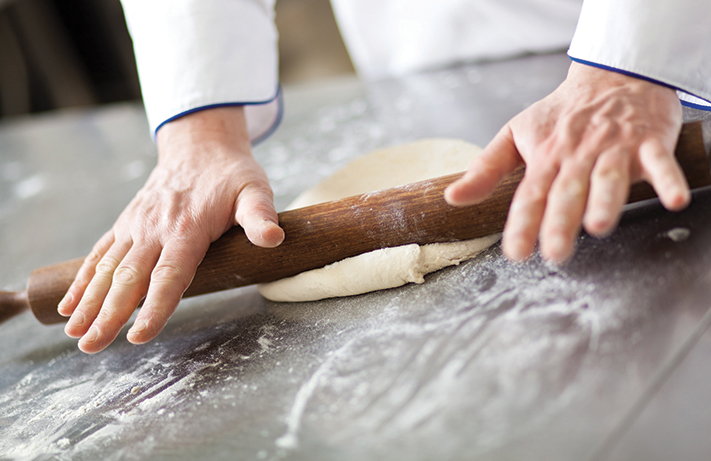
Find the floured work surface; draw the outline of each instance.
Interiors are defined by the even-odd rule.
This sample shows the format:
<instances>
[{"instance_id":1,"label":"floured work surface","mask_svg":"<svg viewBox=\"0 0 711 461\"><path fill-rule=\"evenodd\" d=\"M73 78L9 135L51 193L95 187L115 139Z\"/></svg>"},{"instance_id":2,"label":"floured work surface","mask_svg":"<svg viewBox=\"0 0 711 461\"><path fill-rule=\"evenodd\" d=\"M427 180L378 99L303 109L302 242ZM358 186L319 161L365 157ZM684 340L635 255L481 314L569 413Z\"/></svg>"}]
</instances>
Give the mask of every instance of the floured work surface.
<instances>
[{"instance_id":1,"label":"floured work surface","mask_svg":"<svg viewBox=\"0 0 711 461\"><path fill-rule=\"evenodd\" d=\"M439 272L426 286L411 286L355 297L300 304L265 304L253 287L184 303L157 343L138 348L121 339L104 353L93 356L82 355L58 328L40 327L26 315L0 327L3 344L22 344L14 357L2 353L0 448L7 459L31 459L38 454L95 460L109 453L192 459L205 455L227 460L235 453L292 459L371 459L389 454L399 459L499 459L507 455L520 460L539 452L543 459L586 459L641 397L662 363L682 346L706 311L710 285L703 272L711 257L711 194L707 193L691 210L676 217L650 205L623 219L620 231L604 243L584 237L574 261L564 269L553 269L537 260L518 266L507 263L496 246L475 263ZM676 243L667 232L680 226L692 230L689 239Z\"/></svg>"},{"instance_id":2,"label":"floured work surface","mask_svg":"<svg viewBox=\"0 0 711 461\"><path fill-rule=\"evenodd\" d=\"M156 342L132 347L122 336L104 352L89 357L77 351L75 341L65 337L60 326L42 327L27 313L0 326L0 459L291 459L295 460L428 459L587 459L630 426L610 452L614 459L700 459L694 454L711 452L707 439L709 431L708 355L695 353L711 342L707 333L695 345L688 342L702 326L711 298L708 276L711 259L711 193L696 194L690 210L674 215L651 203L626 214L618 232L605 241L582 237L575 260L562 269L551 268L535 259L523 265L508 264L496 246L479 256L476 266L468 262L432 275L429 282L346 299L283 305L263 301L254 287L193 299L183 303ZM74 210L61 197L75 191L80 178L90 182L101 172L136 172L135 163L150 157L122 142L148 133L129 131L130 119L145 123L139 105L130 110L73 119L70 124L24 130L24 125L0 125L0 145L9 147L0 160L0 170L12 188L0 198L2 279L18 290L27 263L48 250L46 264L77 255L60 253L77 241L69 215L99 236L129 198L112 199L125 185L140 188L140 182L100 180L97 194L87 194ZM492 64L414 77L400 85L386 82L391 105L408 96L415 105L433 101L461 101L470 111L499 85L510 83L512 109L528 100L515 91L531 91L531 77L559 66L562 76L570 61L563 54L558 58L536 56L507 65ZM335 150L378 130L377 110L356 99L333 105L289 125L258 150L267 165L288 165L283 152L310 145L320 164L343 153ZM400 122L413 120L412 139L424 136L465 136L468 131L451 134L451 124L434 133L406 112ZM341 137L322 132L329 117L345 124ZM472 123L502 104L478 112L452 111ZM275 175L275 187L284 194L294 177ZM687 344L694 347L675 373L671 368ZM367 137L354 148L354 153L369 150L368 142L397 143ZM417 98L410 93L427 87L439 98ZM44 173L44 191L29 187ZM63 234L66 245L45 245ZM93 237L87 234L80 239L90 249ZM501 120L490 121L494 134ZM640 407L639 419L629 417ZM27 226L35 219L44 226ZM655 380L662 386L653 394Z\"/></svg>"}]
</instances>

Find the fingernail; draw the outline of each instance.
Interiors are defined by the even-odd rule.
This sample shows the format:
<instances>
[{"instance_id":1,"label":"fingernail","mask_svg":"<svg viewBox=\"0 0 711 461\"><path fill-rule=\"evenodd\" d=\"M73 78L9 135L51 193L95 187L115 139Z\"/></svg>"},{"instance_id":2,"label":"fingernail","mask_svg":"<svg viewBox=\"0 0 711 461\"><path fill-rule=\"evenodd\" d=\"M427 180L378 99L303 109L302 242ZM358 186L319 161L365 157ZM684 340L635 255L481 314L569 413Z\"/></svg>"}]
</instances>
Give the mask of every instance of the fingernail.
<instances>
[{"instance_id":1,"label":"fingernail","mask_svg":"<svg viewBox=\"0 0 711 461\"><path fill-rule=\"evenodd\" d=\"M65 309L69 303L70 304L73 300L73 295L69 292L68 291L59 303L57 307L58 311L61 315L68 316L69 314L64 315L61 311Z\"/></svg>"},{"instance_id":2,"label":"fingernail","mask_svg":"<svg viewBox=\"0 0 711 461\"><path fill-rule=\"evenodd\" d=\"M281 244L285 238L285 234L278 224L270 220L265 219L263 223L262 232L262 237L266 242L268 244L272 246L277 246Z\"/></svg>"},{"instance_id":3,"label":"fingernail","mask_svg":"<svg viewBox=\"0 0 711 461\"><path fill-rule=\"evenodd\" d=\"M271 228L279 228L278 223L275 222L269 219L264 219L263 222L263 227L268 229Z\"/></svg>"},{"instance_id":4,"label":"fingernail","mask_svg":"<svg viewBox=\"0 0 711 461\"><path fill-rule=\"evenodd\" d=\"M92 343L97 341L99 336L99 332L97 327L91 327L87 333L82 337L82 341L86 343Z\"/></svg>"},{"instance_id":5,"label":"fingernail","mask_svg":"<svg viewBox=\"0 0 711 461\"><path fill-rule=\"evenodd\" d=\"M127 338L131 343L136 344L142 344L146 342L145 338L142 338L139 336L148 330L148 321L141 319L137 319L127 334Z\"/></svg>"},{"instance_id":6,"label":"fingernail","mask_svg":"<svg viewBox=\"0 0 711 461\"><path fill-rule=\"evenodd\" d=\"M128 335L134 336L145 331L146 330L148 325L146 321L142 319L138 319L131 328L128 333Z\"/></svg>"},{"instance_id":7,"label":"fingernail","mask_svg":"<svg viewBox=\"0 0 711 461\"><path fill-rule=\"evenodd\" d=\"M454 206L458 205L462 202L458 199L456 190L449 188L445 190L444 194L444 198L447 204Z\"/></svg>"},{"instance_id":8,"label":"fingernail","mask_svg":"<svg viewBox=\"0 0 711 461\"><path fill-rule=\"evenodd\" d=\"M71 316L64 328L64 331L66 335L72 338L81 338L81 333L77 334L78 333L72 331L76 328L79 328L79 331L81 331L81 326L85 323L85 318L84 314L80 311L75 311Z\"/></svg>"},{"instance_id":9,"label":"fingernail","mask_svg":"<svg viewBox=\"0 0 711 461\"><path fill-rule=\"evenodd\" d=\"M457 180L448 185L445 189L444 193L445 197L446 197L454 193L453 191L455 191L458 186L462 181L461 177L460 179Z\"/></svg>"},{"instance_id":10,"label":"fingernail","mask_svg":"<svg viewBox=\"0 0 711 461\"><path fill-rule=\"evenodd\" d=\"M86 321L86 317L85 316L81 310L76 310L72 315L68 323L72 325L72 326L76 326L78 327L84 325Z\"/></svg>"}]
</instances>

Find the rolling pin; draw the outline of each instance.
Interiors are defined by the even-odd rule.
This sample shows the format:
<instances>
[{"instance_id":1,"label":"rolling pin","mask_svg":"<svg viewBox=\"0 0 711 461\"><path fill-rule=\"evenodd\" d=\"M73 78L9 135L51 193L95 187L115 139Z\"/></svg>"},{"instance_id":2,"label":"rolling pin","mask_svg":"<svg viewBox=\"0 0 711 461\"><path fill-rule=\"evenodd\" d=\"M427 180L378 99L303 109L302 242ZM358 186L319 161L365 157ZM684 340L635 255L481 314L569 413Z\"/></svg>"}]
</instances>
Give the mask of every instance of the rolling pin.
<instances>
[{"instance_id":1,"label":"rolling pin","mask_svg":"<svg viewBox=\"0 0 711 461\"><path fill-rule=\"evenodd\" d=\"M523 167L504 179L488 199L478 205L453 208L443 200L443 190L463 173L456 174L280 213L279 222L287 236L278 248L266 249L251 245L240 227L234 227L211 245L184 297L189 297L259 283L269 282L321 267L339 260L377 249L413 243L424 244L477 238L502 231L513 194L523 175ZM32 271L25 292L0 292L0 323L29 308L40 322L47 324L61 323L68 320L57 313L56 307L70 286L84 258L80 258ZM700 122L683 126L676 149L677 158L692 189L711 185L711 171L704 147ZM628 203L654 198L654 191L647 183L638 183L631 187Z\"/></svg>"}]
</instances>

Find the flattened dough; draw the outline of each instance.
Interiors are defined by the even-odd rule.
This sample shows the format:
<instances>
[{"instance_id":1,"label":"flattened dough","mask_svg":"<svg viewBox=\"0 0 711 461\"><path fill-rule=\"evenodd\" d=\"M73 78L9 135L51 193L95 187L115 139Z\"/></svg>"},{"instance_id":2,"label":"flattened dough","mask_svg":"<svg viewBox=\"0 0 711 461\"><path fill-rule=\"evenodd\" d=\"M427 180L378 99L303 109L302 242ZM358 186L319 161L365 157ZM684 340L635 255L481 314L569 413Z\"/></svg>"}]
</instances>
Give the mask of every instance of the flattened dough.
<instances>
[{"instance_id":1,"label":"flattened dough","mask_svg":"<svg viewBox=\"0 0 711 461\"><path fill-rule=\"evenodd\" d=\"M317 300L332 297L348 296L400 286L410 282L424 283L424 275L471 258L498 241L500 233L482 238L459 242L433 244L421 246L414 244L377 250L337 262L320 269L309 271L274 282L258 286L260 293L268 299L275 301L296 302ZM433 178L466 170L472 159L481 151L479 147L460 140L438 139L428 139L413 143L375 151L355 160L313 188L300 195L288 208L292 209Z\"/></svg>"}]
</instances>

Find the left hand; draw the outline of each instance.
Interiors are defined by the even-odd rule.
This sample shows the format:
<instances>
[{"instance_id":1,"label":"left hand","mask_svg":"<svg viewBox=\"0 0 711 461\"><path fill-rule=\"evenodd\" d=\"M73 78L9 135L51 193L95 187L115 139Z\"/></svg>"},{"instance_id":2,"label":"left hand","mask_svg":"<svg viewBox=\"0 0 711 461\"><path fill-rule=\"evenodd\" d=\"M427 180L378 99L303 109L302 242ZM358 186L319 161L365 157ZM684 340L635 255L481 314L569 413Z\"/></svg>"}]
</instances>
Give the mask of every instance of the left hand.
<instances>
[{"instance_id":1,"label":"left hand","mask_svg":"<svg viewBox=\"0 0 711 461\"><path fill-rule=\"evenodd\" d=\"M503 251L511 260L524 260L532 254L539 238L542 258L561 264L573 254L575 241L582 227L591 235L601 237L609 234L615 228L633 182L645 179L653 186L664 206L670 210L681 210L690 202L690 192L684 176L674 157L674 150L682 120L681 106L674 90L651 82L573 62L566 79L554 92L513 118L495 137L472 163L467 173L445 190L445 198L451 205L470 205L484 200L504 177L524 162L527 170L512 200L502 240Z\"/></svg>"},{"instance_id":2,"label":"left hand","mask_svg":"<svg viewBox=\"0 0 711 461\"><path fill-rule=\"evenodd\" d=\"M248 239L257 246L269 248L278 246L284 238L273 203L273 195L264 171L253 158L243 107L226 107L208 109L189 114L164 125L158 132L158 163L145 184L85 260L75 280L57 309L61 315L71 316L64 329L69 337L80 338L78 345L83 352L96 353L107 347L117 336L144 297L144 303L126 337L134 344L142 344L154 338L165 326L191 281L210 244L234 225L241 225Z\"/></svg>"}]
</instances>

